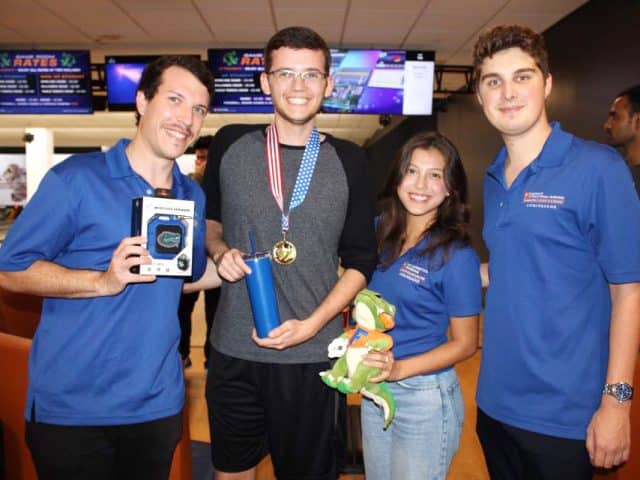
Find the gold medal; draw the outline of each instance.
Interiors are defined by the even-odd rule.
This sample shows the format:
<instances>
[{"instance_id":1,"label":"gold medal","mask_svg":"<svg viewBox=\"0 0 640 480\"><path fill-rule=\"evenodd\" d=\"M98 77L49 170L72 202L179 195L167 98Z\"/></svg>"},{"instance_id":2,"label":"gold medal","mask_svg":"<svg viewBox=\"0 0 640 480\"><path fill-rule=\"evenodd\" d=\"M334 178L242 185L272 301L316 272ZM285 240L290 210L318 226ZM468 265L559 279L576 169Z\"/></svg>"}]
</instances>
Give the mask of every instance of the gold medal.
<instances>
[{"instance_id":1,"label":"gold medal","mask_svg":"<svg viewBox=\"0 0 640 480\"><path fill-rule=\"evenodd\" d=\"M296 260L297 253L295 245L291 242L285 238L275 244L273 248L272 253L273 258L276 263L284 265L288 265L292 263Z\"/></svg>"},{"instance_id":2,"label":"gold medal","mask_svg":"<svg viewBox=\"0 0 640 480\"><path fill-rule=\"evenodd\" d=\"M267 147L266 151L269 186L272 194L282 214L281 224L283 239L275 244L272 250L272 257L275 262L282 265L292 264L297 259L297 251L295 245L286 239L286 234L290 227L289 217L292 210L301 205L307 194L318 157L320 148L320 137L318 130L314 127L307 141L288 208L285 208L284 204L282 170L282 161L280 155L280 149L276 126L272 124L266 128Z\"/></svg>"}]
</instances>

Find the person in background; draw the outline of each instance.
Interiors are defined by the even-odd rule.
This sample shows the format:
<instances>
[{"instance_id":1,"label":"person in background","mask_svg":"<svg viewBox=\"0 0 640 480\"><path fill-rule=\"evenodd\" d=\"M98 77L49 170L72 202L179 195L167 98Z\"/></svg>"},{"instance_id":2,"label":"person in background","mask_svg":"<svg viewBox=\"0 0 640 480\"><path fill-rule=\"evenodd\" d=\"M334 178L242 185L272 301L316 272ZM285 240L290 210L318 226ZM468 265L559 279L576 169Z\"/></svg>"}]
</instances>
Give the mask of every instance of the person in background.
<instances>
[{"instance_id":1,"label":"person in background","mask_svg":"<svg viewBox=\"0 0 640 480\"><path fill-rule=\"evenodd\" d=\"M191 336L192 326L192 314L200 292L197 290L189 293L185 293L181 296L178 311L181 333L179 348L184 367L189 368L192 364L190 357ZM204 289L205 308L206 334L204 348L205 359L204 365L207 369L210 350L210 343L208 340L211 331L211 327L217 306L220 292L218 288ZM212 136L203 136L198 139L194 146L195 160L195 167L194 172L188 175L202 186L207 159L209 145L211 141Z\"/></svg>"},{"instance_id":2,"label":"person in background","mask_svg":"<svg viewBox=\"0 0 640 480\"><path fill-rule=\"evenodd\" d=\"M628 168L615 149L575 137L547 119L545 101L553 86L543 37L522 25L500 25L480 36L473 51L477 96L487 119L500 133L505 143L484 178L484 239L489 251L488 285L483 330L483 352L477 394L478 416L477 430L492 479L592 479L593 466L606 468L623 463L630 453L630 402L633 395L633 378L640 337L640 206Z\"/></svg>"},{"instance_id":3,"label":"person in background","mask_svg":"<svg viewBox=\"0 0 640 480\"><path fill-rule=\"evenodd\" d=\"M393 338L393 360L391 370L374 380L386 379L396 402L396 416L388 428L383 430L383 411L372 402L364 401L361 407L365 472L372 480L393 480L445 479L452 458L458 447L464 415L464 405L454 365L474 354L478 344L478 317L483 306L478 257L469 244L469 214L466 176L457 149L445 136L435 132L422 132L415 135L404 144L394 162L382 194L382 210L377 222L378 250L381 258L368 287L396 306L395 327L388 332Z\"/></svg>"},{"instance_id":4,"label":"person in background","mask_svg":"<svg viewBox=\"0 0 640 480\"><path fill-rule=\"evenodd\" d=\"M179 332L177 310L184 279L133 274L130 267L151 263L144 236L130 237L133 198L155 194L154 189L170 189L175 198L195 201L193 279L197 279L205 272L205 198L200 186L179 171L175 161L197 137L208 111L214 80L201 60L191 57L165 56L150 63L143 72L136 93L137 129L132 141L122 139L108 151L76 155L51 168L7 235L0 251L0 286L6 290L44 296L42 316L31 347L26 408L26 439L40 480L153 479L168 478L174 450L182 432L182 411L185 393L182 366L178 352Z\"/></svg>"},{"instance_id":5,"label":"person in background","mask_svg":"<svg viewBox=\"0 0 640 480\"><path fill-rule=\"evenodd\" d=\"M603 126L607 137L608 144L620 149L632 173L637 191L640 192L640 83L625 90L617 95L613 102L609 111L607 119Z\"/></svg>"},{"instance_id":6,"label":"person in background","mask_svg":"<svg viewBox=\"0 0 640 480\"><path fill-rule=\"evenodd\" d=\"M272 98L275 119L270 126L232 125L221 128L212 141L204 182L207 199L207 248L224 282L210 340L213 348L208 374L206 391L212 440L212 457L217 479L254 479L258 462L270 452L277 479L336 480L345 453L343 436L345 404L341 394L324 386L317 373L328 369L327 346L342 330L341 312L366 285L376 263L373 211L364 151L354 144L319 133L314 122L324 98L332 93L333 81L329 75L330 53L324 40L316 32L304 27L288 27L274 34L265 48L265 69L260 78L262 90ZM269 250L274 254L273 273L281 324L262 339L255 332L244 276L251 272L241 255L251 251L249 232L253 233L258 250ZM345 271L338 279L339 262Z\"/></svg>"}]
</instances>

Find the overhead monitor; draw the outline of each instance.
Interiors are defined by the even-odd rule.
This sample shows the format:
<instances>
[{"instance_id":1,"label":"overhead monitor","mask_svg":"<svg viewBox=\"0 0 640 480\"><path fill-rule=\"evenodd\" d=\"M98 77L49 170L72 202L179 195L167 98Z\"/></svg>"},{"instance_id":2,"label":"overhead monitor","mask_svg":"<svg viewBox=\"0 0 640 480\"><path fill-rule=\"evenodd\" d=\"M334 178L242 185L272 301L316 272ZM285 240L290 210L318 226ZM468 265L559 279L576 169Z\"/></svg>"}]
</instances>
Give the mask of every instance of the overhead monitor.
<instances>
[{"instance_id":1,"label":"overhead monitor","mask_svg":"<svg viewBox=\"0 0 640 480\"><path fill-rule=\"evenodd\" d=\"M382 50L331 49L332 63L331 71L334 81L333 93L323 104L323 112L370 114L412 115L430 115L432 110L435 58L433 51Z\"/></svg>"},{"instance_id":2,"label":"overhead monitor","mask_svg":"<svg viewBox=\"0 0 640 480\"><path fill-rule=\"evenodd\" d=\"M59 50L61 51L45 50L23 51L0 50L0 114L87 114L93 112L91 83L90 56L89 51Z\"/></svg>"},{"instance_id":3,"label":"overhead monitor","mask_svg":"<svg viewBox=\"0 0 640 480\"><path fill-rule=\"evenodd\" d=\"M105 76L107 95L107 103L109 111L135 111L135 100L137 87L143 71L147 64L159 56L105 56Z\"/></svg>"},{"instance_id":4,"label":"overhead monitor","mask_svg":"<svg viewBox=\"0 0 640 480\"><path fill-rule=\"evenodd\" d=\"M264 94L260 87L260 75L264 70L263 49L208 49L208 62L215 81L215 91L211 111L217 113L273 113L273 108L270 96Z\"/></svg>"},{"instance_id":5,"label":"overhead monitor","mask_svg":"<svg viewBox=\"0 0 640 480\"><path fill-rule=\"evenodd\" d=\"M334 80L333 94L322 103L322 111L328 113L380 114L403 115L430 115L432 111L435 59L434 51L338 49L332 49L331 73ZM219 113L271 113L273 109L270 97L261 91L259 78L264 69L263 51L259 49L209 49L208 54L210 67L215 79L216 88L211 111Z\"/></svg>"},{"instance_id":6,"label":"overhead monitor","mask_svg":"<svg viewBox=\"0 0 640 480\"><path fill-rule=\"evenodd\" d=\"M135 102L138 83L147 64L160 57L160 55L133 55L119 56L105 56L105 78L107 94L107 102L108 110L113 111L136 111ZM182 56L188 56L200 59L199 55L190 54Z\"/></svg>"}]
</instances>

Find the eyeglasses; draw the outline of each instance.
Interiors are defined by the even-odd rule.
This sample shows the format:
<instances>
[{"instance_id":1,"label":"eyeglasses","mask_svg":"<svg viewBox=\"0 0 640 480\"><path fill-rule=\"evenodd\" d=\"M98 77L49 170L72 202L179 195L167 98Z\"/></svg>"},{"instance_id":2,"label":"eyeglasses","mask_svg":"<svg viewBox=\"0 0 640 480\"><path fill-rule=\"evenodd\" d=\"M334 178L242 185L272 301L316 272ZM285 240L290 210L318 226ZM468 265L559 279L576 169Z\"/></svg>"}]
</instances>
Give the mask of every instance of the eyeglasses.
<instances>
[{"instance_id":1,"label":"eyeglasses","mask_svg":"<svg viewBox=\"0 0 640 480\"><path fill-rule=\"evenodd\" d=\"M293 70L285 68L270 71L268 74L273 76L278 82L285 83L291 83L299 76L303 82L308 85L318 85L328 76L327 74L317 70L308 70L297 72Z\"/></svg>"}]
</instances>

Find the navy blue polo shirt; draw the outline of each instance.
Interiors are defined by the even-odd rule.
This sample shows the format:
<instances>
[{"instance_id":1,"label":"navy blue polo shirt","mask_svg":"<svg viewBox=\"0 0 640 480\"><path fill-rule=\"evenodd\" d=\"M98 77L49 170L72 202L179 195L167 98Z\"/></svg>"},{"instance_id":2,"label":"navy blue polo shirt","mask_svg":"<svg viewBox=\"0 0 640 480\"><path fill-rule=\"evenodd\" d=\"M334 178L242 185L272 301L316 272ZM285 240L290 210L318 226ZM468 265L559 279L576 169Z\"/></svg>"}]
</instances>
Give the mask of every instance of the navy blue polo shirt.
<instances>
[{"instance_id":1,"label":"navy blue polo shirt","mask_svg":"<svg viewBox=\"0 0 640 480\"><path fill-rule=\"evenodd\" d=\"M159 277L152 283L130 284L118 295L78 299L44 298L41 320L31 347L26 416L30 420L32 407L38 422L65 425L116 425L143 422L175 414L182 408L184 396L183 370L177 350L180 334L177 312L183 279ZM125 151L128 141L122 140L107 152L75 155L50 169L43 179L38 189L10 230L0 250L0 271L22 271L38 260L45 260L74 269L107 270L114 251L123 238L130 236L132 199L152 192L151 186L131 169ZM194 278L199 278L204 271L206 258L204 248L204 195L200 187L174 167L172 191L175 197L196 200L196 213L194 235Z\"/></svg>"},{"instance_id":2,"label":"navy blue polo shirt","mask_svg":"<svg viewBox=\"0 0 640 480\"><path fill-rule=\"evenodd\" d=\"M491 417L518 428L563 438L585 439L587 426L600 403L608 363L611 304L609 284L640 282L640 206L629 171L621 157L612 148L577 138L555 124L539 156L506 188L504 172L507 153L504 147L486 173L484 184L484 238L489 251L490 284L487 292L483 336L483 355L477 395L478 406Z\"/></svg>"},{"instance_id":3,"label":"navy blue polo shirt","mask_svg":"<svg viewBox=\"0 0 640 480\"><path fill-rule=\"evenodd\" d=\"M384 299L396 307L395 327L387 332L394 339L393 352L396 359L408 358L431 350L447 342L447 332L450 317L464 317L478 314L481 310L481 286L478 257L470 247L455 247L451 249L447 263L442 263L442 250L436 251L433 260L418 254L425 246L426 239L423 239L388 267L377 266L368 288L381 294Z\"/></svg>"}]
</instances>

